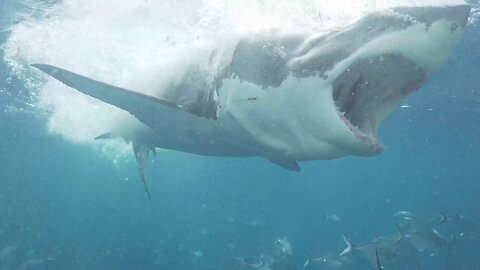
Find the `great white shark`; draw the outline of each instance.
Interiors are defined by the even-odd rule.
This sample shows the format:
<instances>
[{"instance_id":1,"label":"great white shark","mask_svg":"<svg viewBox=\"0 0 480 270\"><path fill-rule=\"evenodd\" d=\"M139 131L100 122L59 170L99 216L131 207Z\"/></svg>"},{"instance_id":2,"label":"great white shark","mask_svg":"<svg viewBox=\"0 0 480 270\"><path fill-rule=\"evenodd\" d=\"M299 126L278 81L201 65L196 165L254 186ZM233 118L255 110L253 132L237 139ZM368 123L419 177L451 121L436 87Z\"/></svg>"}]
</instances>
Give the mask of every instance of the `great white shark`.
<instances>
[{"instance_id":1,"label":"great white shark","mask_svg":"<svg viewBox=\"0 0 480 270\"><path fill-rule=\"evenodd\" d=\"M400 6L369 13L351 25L330 31L300 30L295 32L279 29L240 36L230 50L221 45L212 50L208 62L186 67L182 81L173 82L165 88L162 96L152 96L95 80L49 64L31 64L33 66L72 88L132 114L143 124L144 128L116 130L100 135L99 139L120 136L131 142L145 184L145 167L149 152L157 148L169 149L209 156L236 157L264 157L287 170L300 171L298 161L333 159L347 155L374 156L384 151L378 135L380 125L405 97L423 86L442 66L466 28L471 7L464 2L453 0L447 5Z\"/></svg>"}]
</instances>

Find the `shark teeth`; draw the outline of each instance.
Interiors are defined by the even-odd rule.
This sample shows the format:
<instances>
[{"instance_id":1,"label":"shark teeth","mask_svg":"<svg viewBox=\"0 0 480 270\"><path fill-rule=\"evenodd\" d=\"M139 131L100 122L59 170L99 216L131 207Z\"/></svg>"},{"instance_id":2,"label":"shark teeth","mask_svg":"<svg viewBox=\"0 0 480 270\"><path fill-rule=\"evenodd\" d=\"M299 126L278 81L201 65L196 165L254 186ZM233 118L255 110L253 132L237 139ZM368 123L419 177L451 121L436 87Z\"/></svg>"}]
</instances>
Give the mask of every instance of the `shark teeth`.
<instances>
[{"instance_id":1,"label":"shark teeth","mask_svg":"<svg viewBox=\"0 0 480 270\"><path fill-rule=\"evenodd\" d=\"M362 129L358 126L353 125L349 119L345 116L345 112L342 112L338 106L336 106L335 105L337 112L342 120L353 134L354 134L356 138L362 141L365 145L373 150L377 153L379 153L383 152L384 148L384 147L376 137L365 132L361 130Z\"/></svg>"}]
</instances>

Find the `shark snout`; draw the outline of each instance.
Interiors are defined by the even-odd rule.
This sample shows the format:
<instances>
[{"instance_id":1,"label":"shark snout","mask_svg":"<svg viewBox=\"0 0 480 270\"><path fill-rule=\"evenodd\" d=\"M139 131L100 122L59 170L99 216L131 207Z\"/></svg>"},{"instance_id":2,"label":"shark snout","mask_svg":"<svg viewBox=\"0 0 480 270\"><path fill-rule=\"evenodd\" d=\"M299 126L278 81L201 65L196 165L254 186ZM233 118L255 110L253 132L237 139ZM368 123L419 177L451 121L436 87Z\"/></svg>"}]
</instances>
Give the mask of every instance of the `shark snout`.
<instances>
[{"instance_id":1,"label":"shark snout","mask_svg":"<svg viewBox=\"0 0 480 270\"><path fill-rule=\"evenodd\" d=\"M409 16L411 20L425 24L429 27L436 22L443 21L448 21L452 23L451 28L452 31L456 31L459 27L466 27L470 14L471 10L471 6L465 3L465 4L438 6L405 7L400 7L394 8L394 11L404 15Z\"/></svg>"}]
</instances>

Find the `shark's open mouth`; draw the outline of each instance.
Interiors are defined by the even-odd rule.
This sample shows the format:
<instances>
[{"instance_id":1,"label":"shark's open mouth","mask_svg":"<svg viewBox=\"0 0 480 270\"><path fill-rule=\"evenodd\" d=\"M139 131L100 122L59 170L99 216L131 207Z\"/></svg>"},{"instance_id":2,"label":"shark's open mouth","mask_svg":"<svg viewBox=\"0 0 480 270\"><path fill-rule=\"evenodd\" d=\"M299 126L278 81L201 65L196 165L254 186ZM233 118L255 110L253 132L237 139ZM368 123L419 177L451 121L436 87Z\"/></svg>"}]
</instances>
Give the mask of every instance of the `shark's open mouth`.
<instances>
[{"instance_id":1,"label":"shark's open mouth","mask_svg":"<svg viewBox=\"0 0 480 270\"><path fill-rule=\"evenodd\" d=\"M340 117L356 137L375 153L379 153L383 151L383 147L378 138L378 130L380 125L401 100L413 91L417 90L426 79L425 72L415 63L401 56L391 54L387 54L357 61L336 78L333 84L333 98Z\"/></svg>"},{"instance_id":2,"label":"shark's open mouth","mask_svg":"<svg viewBox=\"0 0 480 270\"><path fill-rule=\"evenodd\" d=\"M369 132L374 130L362 130L361 127L356 125L349 120L346 115L347 113L342 111L337 105L337 111L339 115L342 120L353 134L367 146L371 149L376 153L380 153L383 152L384 147L383 145L379 140L377 135Z\"/></svg>"}]
</instances>

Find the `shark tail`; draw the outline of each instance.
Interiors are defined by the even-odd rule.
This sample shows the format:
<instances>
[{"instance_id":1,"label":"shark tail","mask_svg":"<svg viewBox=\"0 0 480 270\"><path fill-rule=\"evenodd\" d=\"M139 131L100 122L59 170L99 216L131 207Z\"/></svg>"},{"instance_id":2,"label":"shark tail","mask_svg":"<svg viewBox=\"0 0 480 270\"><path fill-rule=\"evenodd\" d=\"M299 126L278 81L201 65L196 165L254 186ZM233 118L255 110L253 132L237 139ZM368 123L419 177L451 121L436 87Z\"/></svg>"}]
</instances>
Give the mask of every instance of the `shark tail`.
<instances>
[{"instance_id":1,"label":"shark tail","mask_svg":"<svg viewBox=\"0 0 480 270\"><path fill-rule=\"evenodd\" d=\"M310 256L309 258L307 255L306 260L303 265L302 268L303 269L307 269L309 266L311 262Z\"/></svg>"},{"instance_id":2,"label":"shark tail","mask_svg":"<svg viewBox=\"0 0 480 270\"><path fill-rule=\"evenodd\" d=\"M301 249L304 256L306 260L305 261L302 267L302 269L306 269L309 268L312 261L312 257L310 256L305 248L305 247L302 246Z\"/></svg>"},{"instance_id":3,"label":"shark tail","mask_svg":"<svg viewBox=\"0 0 480 270\"><path fill-rule=\"evenodd\" d=\"M437 208L436 211L437 215L439 216L439 220L436 224L436 225L440 225L445 223L448 220L445 214L444 213L444 212Z\"/></svg>"},{"instance_id":4,"label":"shark tail","mask_svg":"<svg viewBox=\"0 0 480 270\"><path fill-rule=\"evenodd\" d=\"M342 234L342 237L347 246L339 255L339 256L343 256L352 253L356 246L353 243L345 234Z\"/></svg>"}]
</instances>

